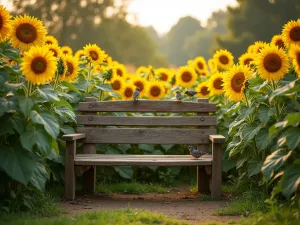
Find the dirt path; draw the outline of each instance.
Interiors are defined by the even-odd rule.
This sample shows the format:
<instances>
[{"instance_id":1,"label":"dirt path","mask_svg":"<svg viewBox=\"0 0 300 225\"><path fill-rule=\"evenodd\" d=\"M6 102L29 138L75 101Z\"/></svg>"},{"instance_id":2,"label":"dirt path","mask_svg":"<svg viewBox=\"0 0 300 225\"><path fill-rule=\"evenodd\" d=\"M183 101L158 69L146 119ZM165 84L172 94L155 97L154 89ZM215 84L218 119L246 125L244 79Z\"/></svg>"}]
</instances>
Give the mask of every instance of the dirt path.
<instances>
[{"instance_id":1,"label":"dirt path","mask_svg":"<svg viewBox=\"0 0 300 225\"><path fill-rule=\"evenodd\" d=\"M125 194L114 194L110 196L98 196L78 197L74 202L62 202L61 204L68 214L75 214L92 211L123 209L128 207L162 213L170 217L179 219L180 220L184 220L190 224L199 224L199 222L210 221L227 221L237 219L239 217L219 216L214 216L213 213L215 210L225 206L228 200L214 201L205 201L201 200L201 195L192 193L187 191L173 191L166 194L141 194L137 195Z\"/></svg>"}]
</instances>

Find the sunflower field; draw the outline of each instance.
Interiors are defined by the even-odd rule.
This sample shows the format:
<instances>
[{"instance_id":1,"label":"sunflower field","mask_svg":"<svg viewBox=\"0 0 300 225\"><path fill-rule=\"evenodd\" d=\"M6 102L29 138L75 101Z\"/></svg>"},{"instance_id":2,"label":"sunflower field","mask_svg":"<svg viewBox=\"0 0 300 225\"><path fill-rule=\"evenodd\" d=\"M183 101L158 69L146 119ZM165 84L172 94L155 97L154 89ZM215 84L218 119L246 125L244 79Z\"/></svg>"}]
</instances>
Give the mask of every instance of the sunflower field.
<instances>
[{"instance_id":1,"label":"sunflower field","mask_svg":"<svg viewBox=\"0 0 300 225\"><path fill-rule=\"evenodd\" d=\"M77 105L87 97L95 97L100 101L131 100L135 88L139 86L142 99L175 99L176 90L181 92L184 100L194 101L198 98L207 98L217 104L218 132L226 137L223 158L223 169L225 174L235 177L238 185L248 185L259 186L273 198L299 199L300 189L300 80L300 19L288 22L283 28L282 33L274 36L269 43L258 41L249 46L247 51L236 60L229 51L222 49L216 52L212 58L207 61L200 56L188 61L186 66L175 68L153 68L152 66L138 67L134 75L128 72L125 65L113 60L107 53L95 44L88 44L76 52L67 46L60 46L56 38L49 35L42 21L27 15L12 17L9 11L0 5L0 125L0 200L0 208L5 211L18 210L31 207L30 194L38 190L43 191L47 185L63 181L64 151L64 142L60 139L63 134L75 133ZM102 179L132 179L139 176L145 179L168 182L182 173L192 173L192 170L181 168L124 168L116 167L110 170L106 168L98 170ZM99 145L96 150L100 153L109 153L188 154L174 145L161 145L157 146L143 145L113 145L103 146ZM188 90L194 90L198 93L192 97L183 94Z\"/></svg>"}]
</instances>

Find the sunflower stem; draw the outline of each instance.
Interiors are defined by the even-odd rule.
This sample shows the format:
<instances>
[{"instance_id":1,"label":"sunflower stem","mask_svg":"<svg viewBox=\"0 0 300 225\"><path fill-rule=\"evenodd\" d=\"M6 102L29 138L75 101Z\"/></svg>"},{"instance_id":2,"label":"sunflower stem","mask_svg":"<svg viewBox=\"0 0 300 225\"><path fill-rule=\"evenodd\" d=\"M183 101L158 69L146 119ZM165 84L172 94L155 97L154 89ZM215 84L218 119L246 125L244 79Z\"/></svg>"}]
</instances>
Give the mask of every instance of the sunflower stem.
<instances>
[{"instance_id":1,"label":"sunflower stem","mask_svg":"<svg viewBox=\"0 0 300 225\"><path fill-rule=\"evenodd\" d=\"M249 109L250 105L245 91L244 94L246 102L246 105Z\"/></svg>"},{"instance_id":2,"label":"sunflower stem","mask_svg":"<svg viewBox=\"0 0 300 225\"><path fill-rule=\"evenodd\" d=\"M32 93L32 86L33 88L32 82L28 82L28 87L27 98L28 98L32 95L31 91Z\"/></svg>"},{"instance_id":3,"label":"sunflower stem","mask_svg":"<svg viewBox=\"0 0 300 225\"><path fill-rule=\"evenodd\" d=\"M88 71L87 81L90 82L91 78L91 74L93 74L91 72L93 69L91 62L90 64L89 62ZM86 91L87 95L89 92L89 87L87 84Z\"/></svg>"},{"instance_id":4,"label":"sunflower stem","mask_svg":"<svg viewBox=\"0 0 300 225\"><path fill-rule=\"evenodd\" d=\"M276 110L277 118L281 117L280 116L280 111L279 107L280 107L277 101L274 99L274 105ZM276 90L278 82L276 85L274 81L272 81L272 86L273 92Z\"/></svg>"}]
</instances>

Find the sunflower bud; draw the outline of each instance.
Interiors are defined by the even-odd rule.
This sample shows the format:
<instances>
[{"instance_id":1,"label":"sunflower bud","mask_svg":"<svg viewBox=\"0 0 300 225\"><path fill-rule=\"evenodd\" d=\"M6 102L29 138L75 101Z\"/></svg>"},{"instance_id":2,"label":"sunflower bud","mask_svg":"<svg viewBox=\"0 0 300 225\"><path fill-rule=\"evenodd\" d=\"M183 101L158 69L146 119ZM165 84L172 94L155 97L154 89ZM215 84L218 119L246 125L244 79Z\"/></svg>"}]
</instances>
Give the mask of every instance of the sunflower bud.
<instances>
[{"instance_id":1,"label":"sunflower bud","mask_svg":"<svg viewBox=\"0 0 300 225\"><path fill-rule=\"evenodd\" d=\"M106 70L103 74L103 78L106 80L110 81L112 78L112 69L110 69Z\"/></svg>"}]
</instances>

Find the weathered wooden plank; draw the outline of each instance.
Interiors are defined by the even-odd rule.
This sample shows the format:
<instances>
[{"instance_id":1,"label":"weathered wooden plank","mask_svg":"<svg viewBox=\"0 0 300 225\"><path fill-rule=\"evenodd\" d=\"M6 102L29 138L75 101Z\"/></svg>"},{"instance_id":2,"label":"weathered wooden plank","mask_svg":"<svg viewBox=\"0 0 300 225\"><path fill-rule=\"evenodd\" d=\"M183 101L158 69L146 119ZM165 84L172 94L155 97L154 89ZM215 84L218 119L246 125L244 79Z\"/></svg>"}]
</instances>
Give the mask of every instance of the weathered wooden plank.
<instances>
[{"instance_id":1,"label":"weathered wooden plank","mask_svg":"<svg viewBox=\"0 0 300 225\"><path fill-rule=\"evenodd\" d=\"M220 197L222 192L222 187L221 189L222 181L222 144L218 143L213 143L212 153L213 153L212 173L212 182L211 193L212 197Z\"/></svg>"},{"instance_id":2,"label":"weathered wooden plank","mask_svg":"<svg viewBox=\"0 0 300 225\"><path fill-rule=\"evenodd\" d=\"M179 116L174 116L170 117L162 116L134 116L119 116L121 117L113 116L103 116L81 115L77 115L77 124L92 125L99 125L122 126L216 126L216 116L185 116L187 117Z\"/></svg>"},{"instance_id":3,"label":"weathered wooden plank","mask_svg":"<svg viewBox=\"0 0 300 225\"><path fill-rule=\"evenodd\" d=\"M65 167L65 199L68 200L74 200L75 198L75 180L74 161L76 149L76 141L68 141L66 147Z\"/></svg>"},{"instance_id":4,"label":"weathered wooden plank","mask_svg":"<svg viewBox=\"0 0 300 225\"><path fill-rule=\"evenodd\" d=\"M88 112L86 111L101 112L216 112L216 105L211 103L206 103L188 102L180 101L146 100L139 100L136 104L132 104L132 101L114 101L92 102L83 102L79 103L78 108L79 111Z\"/></svg>"},{"instance_id":5,"label":"weathered wooden plank","mask_svg":"<svg viewBox=\"0 0 300 225\"><path fill-rule=\"evenodd\" d=\"M225 137L221 135L210 135L209 138L213 143L224 143L225 141Z\"/></svg>"},{"instance_id":6,"label":"weathered wooden plank","mask_svg":"<svg viewBox=\"0 0 300 225\"><path fill-rule=\"evenodd\" d=\"M87 137L80 142L87 143L95 143L128 144L200 144L205 144L209 143L209 135L216 134L216 129L180 129L174 128L170 129L166 128L87 128L77 128L77 133L86 133Z\"/></svg>"},{"instance_id":7,"label":"weathered wooden plank","mask_svg":"<svg viewBox=\"0 0 300 225\"><path fill-rule=\"evenodd\" d=\"M86 134L84 133L77 133L75 134L71 134L63 135L62 138L63 140L68 141L72 141L82 139L86 137Z\"/></svg>"},{"instance_id":8,"label":"weathered wooden plank","mask_svg":"<svg viewBox=\"0 0 300 225\"><path fill-rule=\"evenodd\" d=\"M148 159L165 158L170 159L174 158L189 159L194 158L190 155L141 155L123 154L77 154L76 157L76 159L96 159L98 158L110 160L108 159L119 159L117 158L128 159L137 158L144 159ZM212 157L212 155L204 155L199 159L207 159L205 158L211 159Z\"/></svg>"},{"instance_id":9,"label":"weathered wooden plank","mask_svg":"<svg viewBox=\"0 0 300 225\"><path fill-rule=\"evenodd\" d=\"M203 157L196 159L191 156L186 156L184 157L181 155L174 156L169 158L160 156L154 157L152 158L135 155L135 157L129 158L125 155L114 155L114 157L102 157L105 155L99 155L96 157L81 157L78 154L75 159L75 165L102 165L109 166L107 165L114 166L183 166L212 165L212 156Z\"/></svg>"}]
</instances>

